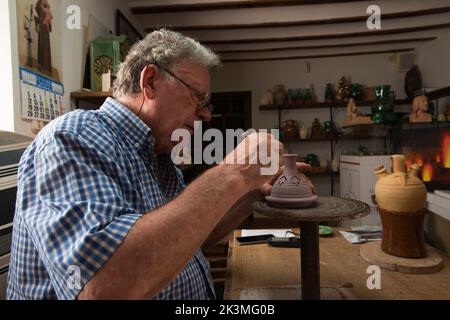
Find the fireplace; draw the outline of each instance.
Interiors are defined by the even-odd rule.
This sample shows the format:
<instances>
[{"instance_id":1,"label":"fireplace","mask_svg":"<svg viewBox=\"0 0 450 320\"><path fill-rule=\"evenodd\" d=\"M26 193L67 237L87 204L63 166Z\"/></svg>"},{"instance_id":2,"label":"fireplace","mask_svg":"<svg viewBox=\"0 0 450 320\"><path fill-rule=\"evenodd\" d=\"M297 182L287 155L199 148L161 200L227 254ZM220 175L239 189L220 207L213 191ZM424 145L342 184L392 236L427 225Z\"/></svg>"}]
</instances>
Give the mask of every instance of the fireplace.
<instances>
[{"instance_id":1,"label":"fireplace","mask_svg":"<svg viewBox=\"0 0 450 320\"><path fill-rule=\"evenodd\" d=\"M408 168L414 163L418 164L420 168L419 174L426 186L428 193L437 190L450 190L450 126L437 127L432 124L422 124L422 126L412 125L399 128L394 130L393 135L394 148L395 152L404 154L407 160L406 164Z\"/></svg>"}]
</instances>

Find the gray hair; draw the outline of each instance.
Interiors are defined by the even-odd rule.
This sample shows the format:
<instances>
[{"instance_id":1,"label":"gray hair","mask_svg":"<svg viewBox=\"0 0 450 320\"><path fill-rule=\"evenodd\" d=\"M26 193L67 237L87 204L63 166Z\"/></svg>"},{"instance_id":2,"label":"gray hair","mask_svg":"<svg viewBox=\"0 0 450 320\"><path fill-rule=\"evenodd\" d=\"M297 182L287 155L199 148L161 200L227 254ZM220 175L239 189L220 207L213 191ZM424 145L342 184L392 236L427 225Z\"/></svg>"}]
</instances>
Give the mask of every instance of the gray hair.
<instances>
[{"instance_id":1,"label":"gray hair","mask_svg":"<svg viewBox=\"0 0 450 320\"><path fill-rule=\"evenodd\" d=\"M113 96L118 97L136 94L141 92L140 83L140 78L143 68L149 64L156 63L164 68L170 68L178 62L187 60L200 65L210 70L212 70L221 66L220 58L211 50L193 39L176 32L164 29L161 29L148 34L143 40L136 43L130 50L124 61L119 68L113 89Z\"/></svg>"}]
</instances>

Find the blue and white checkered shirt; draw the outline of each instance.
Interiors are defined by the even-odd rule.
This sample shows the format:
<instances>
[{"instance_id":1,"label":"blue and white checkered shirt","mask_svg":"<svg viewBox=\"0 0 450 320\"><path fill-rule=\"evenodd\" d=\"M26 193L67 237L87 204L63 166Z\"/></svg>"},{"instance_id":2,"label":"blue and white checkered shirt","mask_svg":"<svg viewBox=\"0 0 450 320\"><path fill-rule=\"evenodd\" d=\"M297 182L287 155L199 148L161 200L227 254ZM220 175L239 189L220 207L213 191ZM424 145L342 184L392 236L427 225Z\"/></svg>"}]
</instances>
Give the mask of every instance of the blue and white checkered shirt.
<instances>
[{"instance_id":1,"label":"blue and white checkered shirt","mask_svg":"<svg viewBox=\"0 0 450 320\"><path fill-rule=\"evenodd\" d=\"M117 249L137 220L145 213L156 209L167 203L183 190L185 186L181 172L172 162L169 155L161 155L156 159L153 150L154 139L149 128L131 111L113 99L108 98L100 109L95 111L76 110L57 119L46 126L22 156L19 168L17 196L7 293L8 299L75 299L81 289ZM214 299L214 292L209 263L199 250L173 282L157 295L155 299ZM156 166L157 159L162 179L158 182Z\"/></svg>"}]
</instances>

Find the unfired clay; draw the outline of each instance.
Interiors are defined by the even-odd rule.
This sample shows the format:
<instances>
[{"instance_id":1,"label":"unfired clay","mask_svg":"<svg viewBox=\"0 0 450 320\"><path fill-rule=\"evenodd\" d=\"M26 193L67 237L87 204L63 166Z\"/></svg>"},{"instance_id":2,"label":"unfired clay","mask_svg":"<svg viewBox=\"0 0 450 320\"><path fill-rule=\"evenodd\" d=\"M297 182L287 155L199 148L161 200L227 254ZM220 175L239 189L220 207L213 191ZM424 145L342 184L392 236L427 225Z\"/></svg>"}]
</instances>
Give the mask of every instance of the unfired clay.
<instances>
[{"instance_id":1,"label":"unfired clay","mask_svg":"<svg viewBox=\"0 0 450 320\"><path fill-rule=\"evenodd\" d=\"M283 172L273 185L270 196L267 196L266 199L270 205L274 206L298 208L307 207L309 206L318 199L313 184L301 173L299 173L296 165L297 155L295 154L285 154L284 157L285 168Z\"/></svg>"}]
</instances>

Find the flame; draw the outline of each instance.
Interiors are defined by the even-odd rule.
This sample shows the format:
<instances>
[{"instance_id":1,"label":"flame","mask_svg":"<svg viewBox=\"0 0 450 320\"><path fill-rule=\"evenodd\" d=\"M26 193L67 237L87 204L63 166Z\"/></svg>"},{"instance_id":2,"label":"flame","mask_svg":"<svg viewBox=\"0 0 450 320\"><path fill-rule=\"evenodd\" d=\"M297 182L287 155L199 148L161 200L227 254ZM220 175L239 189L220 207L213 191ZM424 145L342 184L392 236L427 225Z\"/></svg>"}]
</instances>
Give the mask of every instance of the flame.
<instances>
[{"instance_id":1,"label":"flame","mask_svg":"<svg viewBox=\"0 0 450 320\"><path fill-rule=\"evenodd\" d=\"M409 167L410 168L412 164L412 160L410 159L406 159L406 160L405 162L407 171L409 171Z\"/></svg>"},{"instance_id":2,"label":"flame","mask_svg":"<svg viewBox=\"0 0 450 320\"><path fill-rule=\"evenodd\" d=\"M429 182L432 180L434 171L433 166L430 164L428 163L424 165L422 172L422 180L425 182Z\"/></svg>"},{"instance_id":3,"label":"flame","mask_svg":"<svg viewBox=\"0 0 450 320\"><path fill-rule=\"evenodd\" d=\"M441 162L441 157L439 153L437 155L436 153L436 158L435 159L437 164L440 164Z\"/></svg>"},{"instance_id":4,"label":"flame","mask_svg":"<svg viewBox=\"0 0 450 320\"><path fill-rule=\"evenodd\" d=\"M419 154L416 158L416 161L415 161L418 165L419 167L423 167L424 164L422 159Z\"/></svg>"},{"instance_id":5,"label":"flame","mask_svg":"<svg viewBox=\"0 0 450 320\"><path fill-rule=\"evenodd\" d=\"M444 137L442 146L443 154L443 163L445 168L450 168L450 136L449 134L445 134Z\"/></svg>"}]
</instances>

